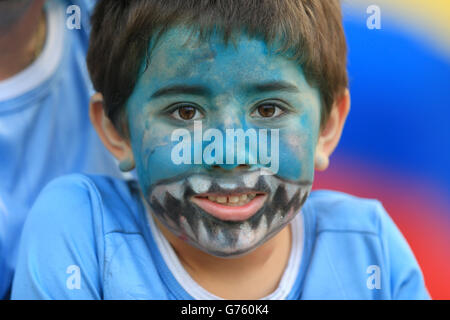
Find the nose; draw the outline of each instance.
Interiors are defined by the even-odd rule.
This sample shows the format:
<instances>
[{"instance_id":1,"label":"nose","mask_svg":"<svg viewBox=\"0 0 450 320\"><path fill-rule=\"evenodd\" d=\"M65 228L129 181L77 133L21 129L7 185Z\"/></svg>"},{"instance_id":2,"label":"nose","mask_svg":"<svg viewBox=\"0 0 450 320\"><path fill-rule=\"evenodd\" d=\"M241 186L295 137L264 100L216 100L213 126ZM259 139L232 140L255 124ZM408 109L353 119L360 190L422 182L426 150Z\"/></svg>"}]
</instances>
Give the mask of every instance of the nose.
<instances>
[{"instance_id":1,"label":"nose","mask_svg":"<svg viewBox=\"0 0 450 320\"><path fill-rule=\"evenodd\" d=\"M215 150L214 155L207 151L205 155L211 159L205 159L206 163L210 163L212 168L220 168L223 170L238 170L248 169L257 164L258 141L257 132L253 128L249 128L246 122L245 114L242 111L242 107L239 101L235 99L227 99L216 101L217 105L221 105L214 121L210 125L214 132L218 134L222 141L218 141L217 136L215 136L214 143L215 147L221 147L221 151Z\"/></svg>"}]
</instances>

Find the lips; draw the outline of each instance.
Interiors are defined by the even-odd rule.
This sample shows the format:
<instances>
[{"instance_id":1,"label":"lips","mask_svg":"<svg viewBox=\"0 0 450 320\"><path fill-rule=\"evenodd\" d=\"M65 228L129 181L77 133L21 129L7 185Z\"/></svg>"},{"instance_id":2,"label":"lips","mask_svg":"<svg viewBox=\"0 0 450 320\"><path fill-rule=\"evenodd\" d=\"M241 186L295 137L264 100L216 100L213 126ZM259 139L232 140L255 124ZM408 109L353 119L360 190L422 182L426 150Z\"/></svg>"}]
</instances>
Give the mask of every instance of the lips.
<instances>
[{"instance_id":1,"label":"lips","mask_svg":"<svg viewBox=\"0 0 450 320\"><path fill-rule=\"evenodd\" d=\"M268 196L264 193L249 192L251 193L245 193L229 195L200 195L192 197L191 201L206 212L219 219L225 221L241 221L249 219L252 216L263 206Z\"/></svg>"}]
</instances>

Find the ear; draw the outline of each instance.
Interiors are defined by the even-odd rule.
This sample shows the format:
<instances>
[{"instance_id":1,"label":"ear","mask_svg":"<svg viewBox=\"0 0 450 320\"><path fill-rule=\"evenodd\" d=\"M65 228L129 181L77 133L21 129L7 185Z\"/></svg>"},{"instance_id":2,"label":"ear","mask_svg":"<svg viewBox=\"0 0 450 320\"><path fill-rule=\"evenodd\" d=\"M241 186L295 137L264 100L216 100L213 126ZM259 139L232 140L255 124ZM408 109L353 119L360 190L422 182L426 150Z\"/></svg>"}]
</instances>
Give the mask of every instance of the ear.
<instances>
[{"instance_id":1,"label":"ear","mask_svg":"<svg viewBox=\"0 0 450 320\"><path fill-rule=\"evenodd\" d=\"M116 129L111 121L104 112L104 101L101 93L95 93L90 100L90 108L89 113L91 121L105 147L110 151L119 162L119 168L123 171L129 171L135 168L135 163L131 147L127 139L123 138Z\"/></svg>"},{"instance_id":2,"label":"ear","mask_svg":"<svg viewBox=\"0 0 450 320\"><path fill-rule=\"evenodd\" d=\"M330 115L323 129L321 130L316 148L315 157L315 169L321 171L326 170L329 165L329 158L336 147L340 139L346 119L350 109L350 94L348 89L345 90L335 101L332 107Z\"/></svg>"}]
</instances>

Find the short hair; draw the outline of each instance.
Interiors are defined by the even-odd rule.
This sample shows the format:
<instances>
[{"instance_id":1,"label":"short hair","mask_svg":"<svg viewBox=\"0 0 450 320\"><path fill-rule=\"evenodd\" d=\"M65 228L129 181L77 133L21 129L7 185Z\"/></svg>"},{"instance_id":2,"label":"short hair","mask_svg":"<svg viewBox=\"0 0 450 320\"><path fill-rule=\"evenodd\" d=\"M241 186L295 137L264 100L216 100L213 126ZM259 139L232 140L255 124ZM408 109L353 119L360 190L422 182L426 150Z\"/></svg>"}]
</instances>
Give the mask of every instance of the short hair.
<instances>
[{"instance_id":1,"label":"short hair","mask_svg":"<svg viewBox=\"0 0 450 320\"><path fill-rule=\"evenodd\" d=\"M268 46L278 44L278 52L298 62L302 67L309 84L318 88L321 96L321 126L327 121L335 98L348 86L347 67L347 48L342 23L340 0L117 0L113 1L99 0L94 11L91 21L92 28L87 60L88 67L95 90L103 94L105 113L122 135L127 135L128 130L124 120L126 102L133 92L143 63L149 63L149 45L151 40L157 43L161 36L171 28L180 25L190 27L193 32L198 32L200 41L207 41L214 29L221 32L225 44L234 39L232 33L245 31L250 38L263 38Z\"/></svg>"}]
</instances>

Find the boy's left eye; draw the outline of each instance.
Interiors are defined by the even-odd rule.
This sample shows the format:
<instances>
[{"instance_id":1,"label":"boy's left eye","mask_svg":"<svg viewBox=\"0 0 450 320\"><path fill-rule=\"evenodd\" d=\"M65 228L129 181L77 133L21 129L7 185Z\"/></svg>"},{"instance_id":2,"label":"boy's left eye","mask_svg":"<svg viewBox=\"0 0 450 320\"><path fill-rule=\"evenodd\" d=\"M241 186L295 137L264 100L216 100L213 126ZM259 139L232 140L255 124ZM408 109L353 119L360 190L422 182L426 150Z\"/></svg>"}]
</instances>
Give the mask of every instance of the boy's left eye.
<instances>
[{"instance_id":1,"label":"boy's left eye","mask_svg":"<svg viewBox=\"0 0 450 320\"><path fill-rule=\"evenodd\" d=\"M285 110L277 105L272 103L264 103L255 108L255 109L251 114L252 117L259 118L274 118L279 116L285 113Z\"/></svg>"},{"instance_id":2,"label":"boy's left eye","mask_svg":"<svg viewBox=\"0 0 450 320\"><path fill-rule=\"evenodd\" d=\"M181 105L171 112L171 116L176 119L185 121L196 120L203 118L203 116L201 112L194 106L190 105Z\"/></svg>"}]
</instances>

